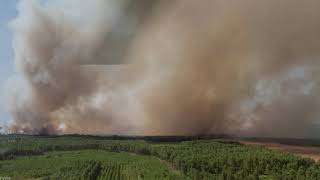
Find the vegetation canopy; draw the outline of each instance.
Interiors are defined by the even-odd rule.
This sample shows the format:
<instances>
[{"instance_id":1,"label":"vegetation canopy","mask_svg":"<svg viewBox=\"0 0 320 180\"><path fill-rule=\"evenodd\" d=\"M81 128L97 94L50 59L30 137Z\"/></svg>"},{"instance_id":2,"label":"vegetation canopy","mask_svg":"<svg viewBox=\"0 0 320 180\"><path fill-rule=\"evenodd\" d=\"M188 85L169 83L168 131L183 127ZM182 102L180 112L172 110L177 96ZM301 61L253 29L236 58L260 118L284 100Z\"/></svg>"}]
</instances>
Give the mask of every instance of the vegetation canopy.
<instances>
[{"instance_id":1,"label":"vegetation canopy","mask_svg":"<svg viewBox=\"0 0 320 180\"><path fill-rule=\"evenodd\" d=\"M115 137L75 136L33 136L9 135L0 137L0 176L7 176L16 179L106 179L114 180L131 179L170 179L174 180L179 179L207 179L230 180L236 179L269 180L289 180L320 179L320 164L310 159L300 157L290 154L267 149L261 146L249 146L234 142L230 142L215 140L195 140L170 142L160 141L155 138L153 140L143 140L143 138L125 138Z\"/></svg>"}]
</instances>

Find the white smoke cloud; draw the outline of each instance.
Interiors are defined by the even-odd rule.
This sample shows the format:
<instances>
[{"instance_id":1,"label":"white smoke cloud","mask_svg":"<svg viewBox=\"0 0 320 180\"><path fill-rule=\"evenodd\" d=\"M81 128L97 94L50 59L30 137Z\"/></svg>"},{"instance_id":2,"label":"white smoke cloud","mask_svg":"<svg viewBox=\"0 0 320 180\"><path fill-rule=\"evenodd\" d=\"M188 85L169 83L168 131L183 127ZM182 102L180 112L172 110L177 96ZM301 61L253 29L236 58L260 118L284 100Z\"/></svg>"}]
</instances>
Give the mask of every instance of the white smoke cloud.
<instances>
[{"instance_id":1,"label":"white smoke cloud","mask_svg":"<svg viewBox=\"0 0 320 180\"><path fill-rule=\"evenodd\" d=\"M25 84L17 93L12 93L9 105L13 120L10 128L14 131L32 133L67 133L140 134L193 135L207 133L230 133L269 136L303 136L307 128L318 115L319 105L319 70L320 44L319 3L315 1L302 2L297 0L280 2L273 0L265 2L250 0L237 1L209 0L198 1L180 0L167 1L125 0L97 0L81 2L75 0L33 1L22 0L19 4L19 15L12 24L15 36L15 60ZM127 61L127 65L111 66L103 70L99 67L82 65L98 62L111 62L119 63Z\"/></svg>"}]
</instances>

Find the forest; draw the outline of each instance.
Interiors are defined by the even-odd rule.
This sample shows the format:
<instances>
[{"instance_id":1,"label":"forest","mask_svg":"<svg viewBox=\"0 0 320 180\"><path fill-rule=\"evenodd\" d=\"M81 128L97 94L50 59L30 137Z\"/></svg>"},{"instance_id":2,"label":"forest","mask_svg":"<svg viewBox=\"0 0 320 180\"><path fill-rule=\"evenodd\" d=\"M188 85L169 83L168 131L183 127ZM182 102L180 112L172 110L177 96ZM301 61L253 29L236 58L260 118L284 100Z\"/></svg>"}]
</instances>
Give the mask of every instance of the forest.
<instances>
[{"instance_id":1,"label":"forest","mask_svg":"<svg viewBox=\"0 0 320 180\"><path fill-rule=\"evenodd\" d=\"M36 136L14 135L1 135L0 140L0 177L10 177L13 179L108 179L112 180L141 179L185 179L196 180L200 179L235 180L241 179L256 180L316 180L320 179L320 164L310 159L283 152L268 149L261 146L253 145L246 145L233 141L227 141L219 140L179 138L175 141L166 141L166 138L143 138L88 136Z\"/></svg>"}]
</instances>

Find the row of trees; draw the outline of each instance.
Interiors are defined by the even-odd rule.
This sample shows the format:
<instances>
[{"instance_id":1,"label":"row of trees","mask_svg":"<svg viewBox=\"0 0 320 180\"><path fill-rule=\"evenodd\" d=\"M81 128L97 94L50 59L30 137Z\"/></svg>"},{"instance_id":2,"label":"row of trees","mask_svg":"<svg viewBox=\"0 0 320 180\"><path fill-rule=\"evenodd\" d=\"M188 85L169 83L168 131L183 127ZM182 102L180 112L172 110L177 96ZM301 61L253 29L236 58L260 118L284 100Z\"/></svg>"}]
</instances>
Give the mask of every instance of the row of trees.
<instances>
[{"instance_id":1,"label":"row of trees","mask_svg":"<svg viewBox=\"0 0 320 180\"><path fill-rule=\"evenodd\" d=\"M311 179L320 179L320 165L312 160L298 157L290 154L277 152L260 147L245 146L240 144L228 144L219 142L205 141L192 141L190 142L185 142L178 145L169 145L157 146L156 152L158 156L172 163L175 167L179 168L182 172L193 179L205 179L209 177L213 179L261 179L263 178L296 180Z\"/></svg>"}]
</instances>

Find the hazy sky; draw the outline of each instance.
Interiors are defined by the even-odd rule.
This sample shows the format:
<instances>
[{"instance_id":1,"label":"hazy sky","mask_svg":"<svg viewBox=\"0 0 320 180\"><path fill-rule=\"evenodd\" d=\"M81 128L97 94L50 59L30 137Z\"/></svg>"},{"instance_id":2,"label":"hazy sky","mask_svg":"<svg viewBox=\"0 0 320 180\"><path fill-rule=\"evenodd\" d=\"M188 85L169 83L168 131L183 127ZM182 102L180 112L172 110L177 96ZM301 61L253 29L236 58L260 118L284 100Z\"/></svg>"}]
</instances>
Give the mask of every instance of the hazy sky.
<instances>
[{"instance_id":1,"label":"hazy sky","mask_svg":"<svg viewBox=\"0 0 320 180\"><path fill-rule=\"evenodd\" d=\"M6 122L8 121L9 117L8 113L5 112L4 101L4 94L6 93L4 89L5 84L8 79L13 76L14 72L14 61L13 57L12 38L12 32L9 27L8 24L16 15L16 5L17 1L15 0L2 0L0 3L0 58L0 93L1 91L0 100L0 126L1 126Z\"/></svg>"}]
</instances>

